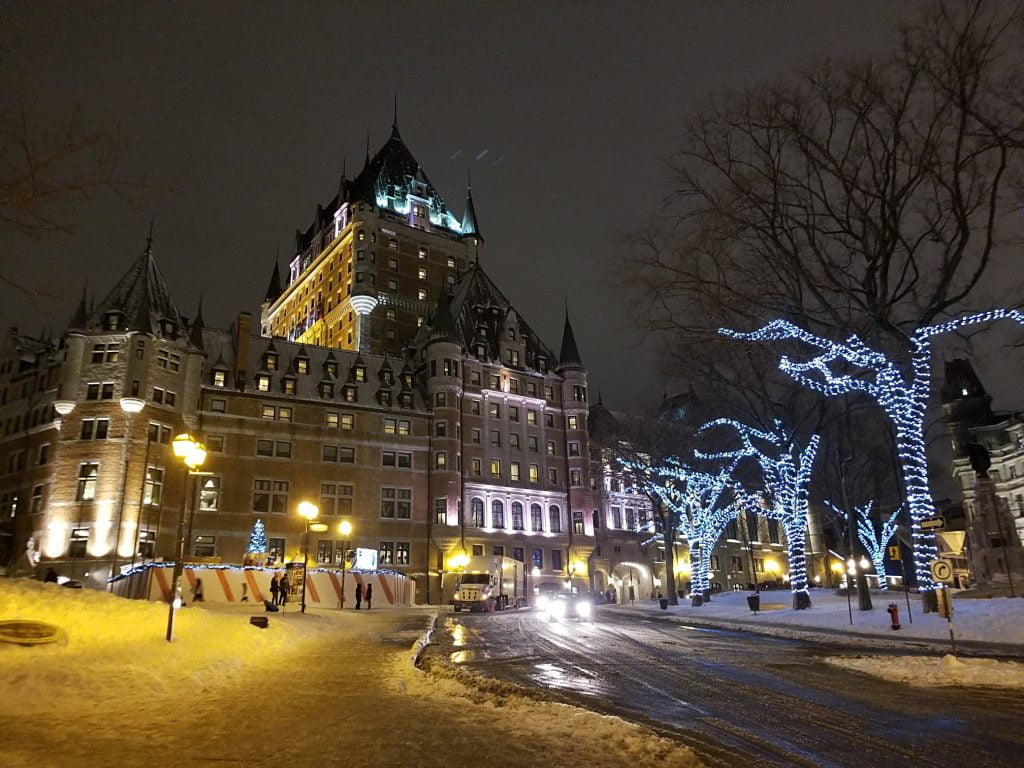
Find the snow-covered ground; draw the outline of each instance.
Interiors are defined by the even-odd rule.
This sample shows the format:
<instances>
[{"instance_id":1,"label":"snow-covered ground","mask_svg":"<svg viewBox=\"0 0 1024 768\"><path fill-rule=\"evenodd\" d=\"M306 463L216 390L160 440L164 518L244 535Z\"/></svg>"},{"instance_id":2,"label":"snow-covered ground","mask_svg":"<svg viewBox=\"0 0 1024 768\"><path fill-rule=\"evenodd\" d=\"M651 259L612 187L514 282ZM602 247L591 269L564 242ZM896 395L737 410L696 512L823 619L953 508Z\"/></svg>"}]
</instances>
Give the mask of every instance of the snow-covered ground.
<instances>
[{"instance_id":1,"label":"snow-covered ground","mask_svg":"<svg viewBox=\"0 0 1024 768\"><path fill-rule=\"evenodd\" d=\"M165 643L166 607L88 590L69 590L29 581L0 580L0 619L33 619L59 625L68 635L65 645L23 647L0 643L0 700L5 702L4 724L0 731L0 763L5 768L81 768L99 765L130 766L281 765L297 768L328 765L413 766L490 765L697 766L692 752L643 728L573 707L535 700L499 686L478 687L455 674L427 674L411 666L412 649L434 616L432 610L344 611L272 614L266 631L248 625L248 616L262 612L259 606L209 605L179 611L174 644Z\"/></svg>"},{"instance_id":2,"label":"snow-covered ground","mask_svg":"<svg viewBox=\"0 0 1024 768\"><path fill-rule=\"evenodd\" d=\"M874 610L859 612L855 595L852 604L853 622L851 626L846 597L823 590L812 591L813 608L796 612L792 609L790 592L781 590L761 592L762 607L779 606L779 610L763 610L755 616L747 607L747 592L734 592L715 595L710 603L694 608L689 601L661 612L656 602L645 601L634 606L617 606L612 610L632 610L663 615L667 613L694 622L706 621L782 636L805 637L812 634L817 639L897 647L909 641L928 641L932 644L949 643L948 621L934 613L924 614L918 597L912 594L910 598L913 623L908 620L905 598L903 592L877 593L872 595ZM953 624L957 640L1019 647L1024 654L1024 598L954 599ZM898 604L902 629L893 631L886 609L890 603Z\"/></svg>"},{"instance_id":3,"label":"snow-covered ground","mask_svg":"<svg viewBox=\"0 0 1024 768\"><path fill-rule=\"evenodd\" d=\"M918 686L962 686L973 687L1024 688L1024 663L986 659L964 659L948 654L940 658L913 656L832 657L823 660L827 663L895 682L902 682Z\"/></svg>"}]
</instances>

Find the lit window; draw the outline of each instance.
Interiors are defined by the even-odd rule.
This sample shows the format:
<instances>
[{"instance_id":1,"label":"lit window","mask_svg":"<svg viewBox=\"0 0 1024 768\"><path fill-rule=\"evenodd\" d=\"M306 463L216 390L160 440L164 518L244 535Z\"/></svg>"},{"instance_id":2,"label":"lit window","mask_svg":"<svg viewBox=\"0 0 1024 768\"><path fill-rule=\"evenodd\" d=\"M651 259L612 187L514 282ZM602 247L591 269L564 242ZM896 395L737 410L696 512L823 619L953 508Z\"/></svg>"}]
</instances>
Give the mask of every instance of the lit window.
<instances>
[{"instance_id":1,"label":"lit window","mask_svg":"<svg viewBox=\"0 0 1024 768\"><path fill-rule=\"evenodd\" d=\"M520 464L517 462L512 462L510 465L510 479L514 481L520 481Z\"/></svg>"},{"instance_id":2,"label":"lit window","mask_svg":"<svg viewBox=\"0 0 1024 768\"><path fill-rule=\"evenodd\" d=\"M423 288L417 289L417 294L418 300L423 301L427 301L427 290Z\"/></svg>"},{"instance_id":3,"label":"lit window","mask_svg":"<svg viewBox=\"0 0 1024 768\"><path fill-rule=\"evenodd\" d=\"M418 279L423 280L427 280L427 269L423 267L419 267L417 273Z\"/></svg>"}]
</instances>

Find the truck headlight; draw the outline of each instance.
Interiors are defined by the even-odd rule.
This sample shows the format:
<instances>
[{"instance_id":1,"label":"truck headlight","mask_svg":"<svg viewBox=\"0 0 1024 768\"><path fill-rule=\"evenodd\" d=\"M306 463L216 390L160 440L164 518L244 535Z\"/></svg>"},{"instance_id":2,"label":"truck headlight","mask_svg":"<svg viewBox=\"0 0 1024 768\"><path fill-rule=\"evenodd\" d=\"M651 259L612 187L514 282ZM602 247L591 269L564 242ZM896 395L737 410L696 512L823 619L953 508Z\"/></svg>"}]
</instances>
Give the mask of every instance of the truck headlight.
<instances>
[{"instance_id":1,"label":"truck headlight","mask_svg":"<svg viewBox=\"0 0 1024 768\"><path fill-rule=\"evenodd\" d=\"M550 612L552 616L560 618L565 616L566 611L566 607L564 602L560 600L555 600L550 605Z\"/></svg>"},{"instance_id":2,"label":"truck headlight","mask_svg":"<svg viewBox=\"0 0 1024 768\"><path fill-rule=\"evenodd\" d=\"M591 615L592 607L591 603L586 600L577 601L576 608L578 615L582 618L587 618Z\"/></svg>"}]
</instances>

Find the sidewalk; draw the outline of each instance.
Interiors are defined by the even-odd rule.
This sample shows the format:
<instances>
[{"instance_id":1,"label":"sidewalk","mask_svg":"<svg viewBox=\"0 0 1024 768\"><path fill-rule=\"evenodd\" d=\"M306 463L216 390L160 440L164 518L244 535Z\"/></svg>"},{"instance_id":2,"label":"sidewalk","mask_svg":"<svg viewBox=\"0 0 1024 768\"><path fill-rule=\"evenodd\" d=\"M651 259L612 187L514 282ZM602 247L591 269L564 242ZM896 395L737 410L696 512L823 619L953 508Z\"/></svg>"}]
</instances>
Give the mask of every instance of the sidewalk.
<instances>
[{"instance_id":1,"label":"sidewalk","mask_svg":"<svg viewBox=\"0 0 1024 768\"><path fill-rule=\"evenodd\" d=\"M638 601L633 605L602 606L601 610L638 614L699 626L754 632L762 634L868 648L901 649L947 653L950 648L948 622L936 614L923 614L918 596L910 596L913 622L908 621L904 593L872 594L873 611L860 612L854 599L852 609L854 623L851 627L846 597L819 590L812 591L813 608L798 612L791 608L791 595L787 590L761 592L762 607L781 606L779 610L765 610L754 616L746 605L747 592L733 592L714 595L711 602L696 608L686 601L662 611L657 601ZM994 598L990 600L954 600L953 623L959 652L968 655L1024 657L1024 599ZM886 609L890 602L899 605L902 630L892 631Z\"/></svg>"},{"instance_id":2,"label":"sidewalk","mask_svg":"<svg viewBox=\"0 0 1024 768\"><path fill-rule=\"evenodd\" d=\"M167 606L124 599L92 590L65 590L36 582L0 580L0 619L34 619L62 626L68 644L34 648L0 644L0 697L11 704L0 737L3 768L93 768L99 764L130 768L162 764L186 766L283 766L302 768L342 765L437 767L486 763L497 768L530 765L578 765L637 768L698 765L691 752L640 727L573 707L517 697L508 691L476 691L451 679L429 677L411 664L415 646L437 614L432 608L270 614L270 626L263 630L248 625L249 615L266 615L257 607L222 605L192 606L179 612L174 643L163 640Z\"/></svg>"}]
</instances>

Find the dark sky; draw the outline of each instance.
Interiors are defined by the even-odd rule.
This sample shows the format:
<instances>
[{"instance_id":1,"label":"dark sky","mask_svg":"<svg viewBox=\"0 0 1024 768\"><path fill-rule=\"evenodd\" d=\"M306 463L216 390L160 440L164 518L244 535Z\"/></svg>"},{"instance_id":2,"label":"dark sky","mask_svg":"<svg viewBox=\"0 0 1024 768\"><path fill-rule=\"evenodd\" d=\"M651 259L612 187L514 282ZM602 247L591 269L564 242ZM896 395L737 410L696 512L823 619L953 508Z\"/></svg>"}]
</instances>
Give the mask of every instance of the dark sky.
<instances>
[{"instance_id":1,"label":"dark sky","mask_svg":"<svg viewBox=\"0 0 1024 768\"><path fill-rule=\"evenodd\" d=\"M335 194L344 156L351 176L361 168L368 129L374 152L388 136L395 90L403 139L459 216L469 169L485 244L484 267L550 345L558 346L566 294L583 359L609 405L649 407L663 390L642 335L627 324L607 268L616 253L616 230L636 224L657 208L663 191L662 163L675 145L679 124L707 94L783 73L815 57L888 46L899 12L913 13L924 6L875 2L606 2L491 3L7 2L0 5L0 88L21 93L29 105L57 115L79 106L87 119L118 127L122 142L122 172L170 191L148 190L136 206L106 194L68 211L78 226L72 235L30 241L0 234L5 276L41 293L33 302L4 286L0 322L34 332L45 323L62 330L86 278L101 295L142 250L150 215L155 217L155 252L181 310L191 316L202 289L207 323L226 326L241 309L258 310L277 246L290 258L294 228L307 228L317 205Z\"/></svg>"}]
</instances>

